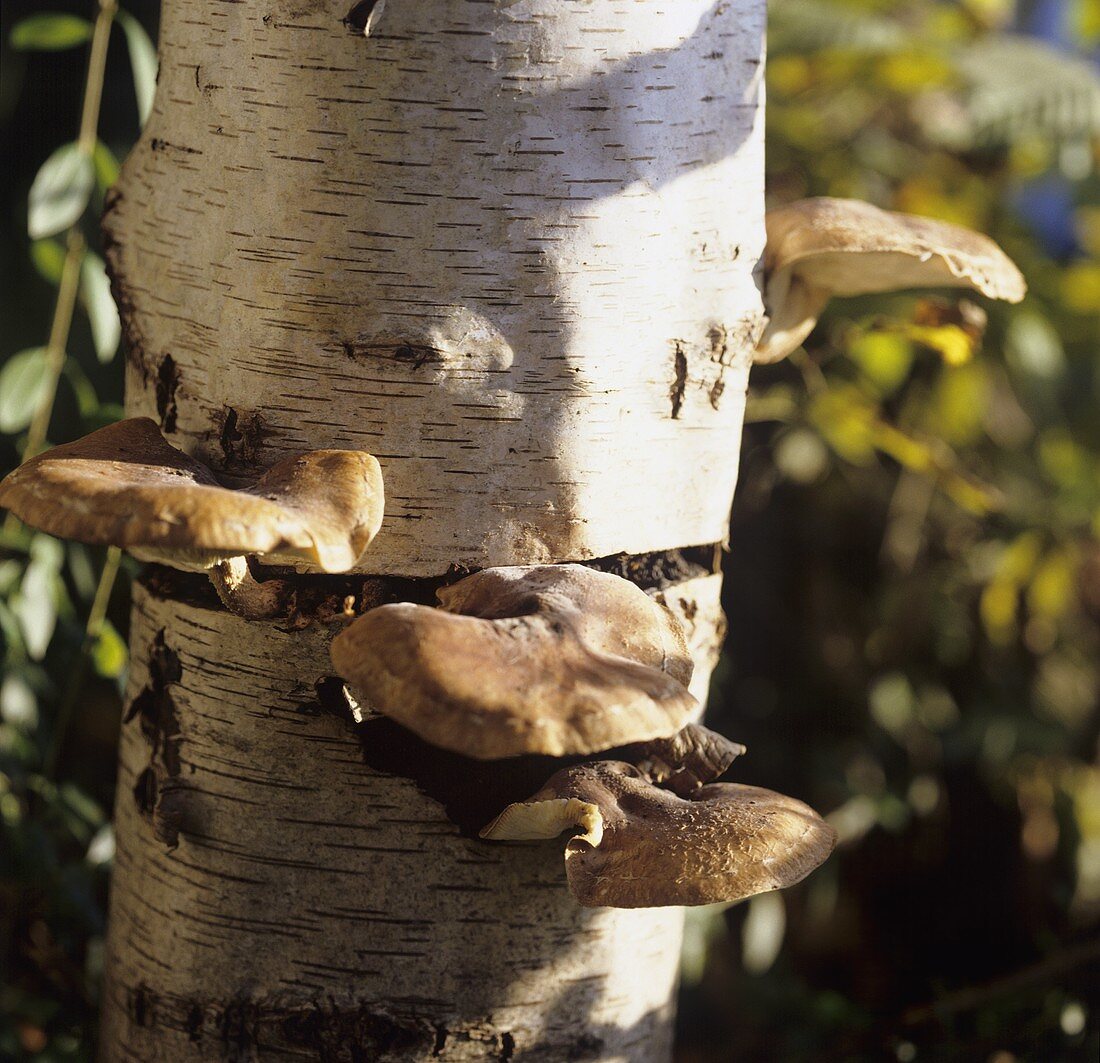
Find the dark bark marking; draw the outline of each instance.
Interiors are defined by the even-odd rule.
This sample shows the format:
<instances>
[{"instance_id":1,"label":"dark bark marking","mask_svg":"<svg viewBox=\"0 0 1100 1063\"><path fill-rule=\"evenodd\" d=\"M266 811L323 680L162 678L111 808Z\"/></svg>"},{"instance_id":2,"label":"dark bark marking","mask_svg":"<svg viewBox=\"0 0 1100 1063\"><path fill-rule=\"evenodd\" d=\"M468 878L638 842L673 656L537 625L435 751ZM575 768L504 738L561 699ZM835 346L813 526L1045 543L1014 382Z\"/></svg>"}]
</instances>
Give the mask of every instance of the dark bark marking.
<instances>
[{"instance_id":1,"label":"dark bark marking","mask_svg":"<svg viewBox=\"0 0 1100 1063\"><path fill-rule=\"evenodd\" d=\"M156 375L155 386L155 399L157 412L164 432L171 433L176 430L177 412L176 393L180 382L181 372L171 354L166 354L159 364Z\"/></svg>"},{"instance_id":2,"label":"dark bark marking","mask_svg":"<svg viewBox=\"0 0 1100 1063\"><path fill-rule=\"evenodd\" d=\"M447 352L425 343L410 340L376 341L366 343L345 340L340 342L340 348L349 359L356 360L370 359L392 365L394 363L415 371L425 366L442 368L446 366L449 360ZM471 354L467 353L465 357L470 358Z\"/></svg>"},{"instance_id":3,"label":"dark bark marking","mask_svg":"<svg viewBox=\"0 0 1100 1063\"><path fill-rule=\"evenodd\" d=\"M169 150L181 152L187 154L200 155L204 153L201 150L187 146L173 143L161 138L153 138L150 142L150 147L153 152L157 152Z\"/></svg>"},{"instance_id":4,"label":"dark bark marking","mask_svg":"<svg viewBox=\"0 0 1100 1063\"><path fill-rule=\"evenodd\" d=\"M509 1032L504 1032L501 1036L501 1047L500 1060L504 1063L511 1060L513 1056L515 1048L515 1037Z\"/></svg>"},{"instance_id":5,"label":"dark bark marking","mask_svg":"<svg viewBox=\"0 0 1100 1063\"><path fill-rule=\"evenodd\" d=\"M673 363L674 377L669 393L671 404L671 419L678 419L683 405L687 382L688 363L681 341L675 341L675 347Z\"/></svg>"},{"instance_id":6,"label":"dark bark marking","mask_svg":"<svg viewBox=\"0 0 1100 1063\"><path fill-rule=\"evenodd\" d=\"M720 399L725 390L724 371L731 362L729 336L725 327L718 325L713 325L708 331L708 343L710 360L719 366L716 379L708 391L708 399L712 408L717 411L720 405Z\"/></svg>"},{"instance_id":7,"label":"dark bark marking","mask_svg":"<svg viewBox=\"0 0 1100 1063\"><path fill-rule=\"evenodd\" d=\"M147 767L138 775L132 791L136 806L141 814L145 817L151 817L156 803L157 790L156 773L151 767Z\"/></svg>"},{"instance_id":8,"label":"dark bark marking","mask_svg":"<svg viewBox=\"0 0 1100 1063\"><path fill-rule=\"evenodd\" d=\"M218 429L218 441L226 467L252 469L257 462L259 453L266 441L273 433L258 411L241 412L231 407L227 407L215 416L215 422Z\"/></svg>"},{"instance_id":9,"label":"dark bark marking","mask_svg":"<svg viewBox=\"0 0 1100 1063\"><path fill-rule=\"evenodd\" d=\"M359 0L349 11L343 20L352 32L368 37L376 27L384 9L386 0Z\"/></svg>"},{"instance_id":10,"label":"dark bark marking","mask_svg":"<svg viewBox=\"0 0 1100 1063\"><path fill-rule=\"evenodd\" d=\"M177 710L169 688L183 677L178 654L167 645L163 629L157 633L149 650L149 681L132 701L124 716L124 724L137 719L143 736L151 748L149 764L138 776L132 791L139 814L151 824L155 837L171 849L177 847L186 807L186 790L177 780L181 770L180 745L181 731Z\"/></svg>"},{"instance_id":11,"label":"dark bark marking","mask_svg":"<svg viewBox=\"0 0 1100 1063\"><path fill-rule=\"evenodd\" d=\"M178 655L166 643L163 629L157 633L149 652L149 682L135 698L125 714L124 722L129 723L137 717L143 734L152 748L154 757L159 759L170 776L177 776L180 771L179 745L180 739L180 727L175 705L168 687L181 679L182 671Z\"/></svg>"},{"instance_id":12,"label":"dark bark marking","mask_svg":"<svg viewBox=\"0 0 1100 1063\"><path fill-rule=\"evenodd\" d=\"M149 987L142 983L133 989L129 996L128 1005L128 1014L134 1024L140 1028L155 1025L157 1020L156 1012L157 996Z\"/></svg>"},{"instance_id":13,"label":"dark bark marking","mask_svg":"<svg viewBox=\"0 0 1100 1063\"><path fill-rule=\"evenodd\" d=\"M436 1039L435 1029L428 1021L391 1015L370 1004L346 1007L319 1002L287 1007L276 1001L238 999L224 1008L216 1022L218 1037L226 1047L236 1049L239 1055L230 1058L255 1058L266 1050L293 1049L324 1063L371 1063L375 1061L420 1058L430 1050Z\"/></svg>"},{"instance_id":14,"label":"dark bark marking","mask_svg":"<svg viewBox=\"0 0 1100 1063\"><path fill-rule=\"evenodd\" d=\"M200 1004L194 1002L188 1011L185 1023L185 1029L188 1036L188 1040L194 1043L202 1039L203 1028L205 1021L205 1015L204 1010Z\"/></svg>"}]
</instances>

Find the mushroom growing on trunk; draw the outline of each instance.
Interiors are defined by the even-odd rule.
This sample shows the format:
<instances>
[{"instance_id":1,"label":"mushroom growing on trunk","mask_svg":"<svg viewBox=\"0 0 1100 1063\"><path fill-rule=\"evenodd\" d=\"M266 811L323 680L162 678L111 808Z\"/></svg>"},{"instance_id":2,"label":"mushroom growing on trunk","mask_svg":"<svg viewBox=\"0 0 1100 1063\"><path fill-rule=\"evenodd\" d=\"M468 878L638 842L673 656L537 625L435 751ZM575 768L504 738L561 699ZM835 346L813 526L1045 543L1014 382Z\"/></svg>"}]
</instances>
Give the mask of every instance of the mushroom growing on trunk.
<instances>
[{"instance_id":1,"label":"mushroom growing on trunk","mask_svg":"<svg viewBox=\"0 0 1100 1063\"><path fill-rule=\"evenodd\" d=\"M694 669L683 631L670 610L621 577L574 564L489 568L437 591L441 609L404 603L381 606L364 614L334 640L331 649L334 665L368 706L394 719L434 745L482 760L537 753L555 756L595 752L626 744L674 735L701 711L686 687Z\"/></svg>"},{"instance_id":2,"label":"mushroom growing on trunk","mask_svg":"<svg viewBox=\"0 0 1100 1063\"><path fill-rule=\"evenodd\" d=\"M185 570L207 572L224 604L237 614L255 619L272 615L279 601L277 589L253 579L246 558L256 555L274 563L311 566L327 573L350 570L379 531L385 506L379 462L366 452L320 450L281 460L246 488L235 490L222 486L208 467L168 444L152 419L139 417L121 421L31 458L0 482L0 503L28 525L54 535L91 544L123 547L138 558Z\"/></svg>"},{"instance_id":3,"label":"mushroom growing on trunk","mask_svg":"<svg viewBox=\"0 0 1100 1063\"><path fill-rule=\"evenodd\" d=\"M680 796L654 784L637 768L623 762L605 761L566 769L553 776L541 790L525 802L512 804L481 832L483 837L496 841L550 839L570 828L580 829L566 844L565 859L569 888L581 905L627 908L703 904L734 901L795 884L821 864L835 848L836 832L815 812L802 802L764 789L732 783L708 783Z\"/></svg>"},{"instance_id":4,"label":"mushroom growing on trunk","mask_svg":"<svg viewBox=\"0 0 1100 1063\"><path fill-rule=\"evenodd\" d=\"M754 356L756 364L777 362L798 348L810 333L832 296L854 296L917 288L971 288L992 299L1020 302L1026 291L1024 279L1013 263L990 238L950 223L883 210L863 202L825 197L798 201L766 212L767 239L764 260L767 324Z\"/></svg>"}]
</instances>

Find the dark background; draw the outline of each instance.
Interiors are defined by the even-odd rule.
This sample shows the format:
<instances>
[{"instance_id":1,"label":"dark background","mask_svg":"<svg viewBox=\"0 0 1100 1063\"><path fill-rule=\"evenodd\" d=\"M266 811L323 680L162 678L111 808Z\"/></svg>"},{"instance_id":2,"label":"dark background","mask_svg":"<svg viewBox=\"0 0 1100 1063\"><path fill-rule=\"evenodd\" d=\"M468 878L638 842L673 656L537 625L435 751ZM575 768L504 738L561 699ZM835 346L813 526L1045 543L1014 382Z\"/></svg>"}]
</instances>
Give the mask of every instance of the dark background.
<instances>
[{"instance_id":1,"label":"dark background","mask_svg":"<svg viewBox=\"0 0 1100 1063\"><path fill-rule=\"evenodd\" d=\"M1097 623L1100 612L1100 177L1100 84L1095 77L1100 8L1093 0L939 2L852 0L772 0L769 72L768 187L772 203L829 193L959 222L994 236L1025 270L1032 291L1023 305L958 313L959 298L903 296L836 302L803 351L782 365L754 370L724 593L731 634L712 692L711 725L750 747L732 777L802 797L831 818L842 836L836 856L801 886L725 910L690 910L679 1025L681 1061L727 1060L1093 1060L1100 1056L1100 796ZM7 529L0 542L0 967L0 1058L91 1059L111 840L109 824L127 609L127 567L111 598L107 625L90 640L83 633L104 554ZM46 340L56 292L26 234L27 191L42 160L76 133L88 49L17 53L6 44L11 27L43 5L4 0L0 57L0 361ZM84 313L78 308L49 437L56 444L118 414L121 361L98 362ZM113 33L99 136L121 159L139 131L126 45ZM16 463L22 431L0 435L0 468ZM95 191L84 228L93 247L103 192ZM129 7L153 31L156 4ZM95 394L78 403L80 369ZM90 4L48 6L93 17Z\"/></svg>"}]
</instances>

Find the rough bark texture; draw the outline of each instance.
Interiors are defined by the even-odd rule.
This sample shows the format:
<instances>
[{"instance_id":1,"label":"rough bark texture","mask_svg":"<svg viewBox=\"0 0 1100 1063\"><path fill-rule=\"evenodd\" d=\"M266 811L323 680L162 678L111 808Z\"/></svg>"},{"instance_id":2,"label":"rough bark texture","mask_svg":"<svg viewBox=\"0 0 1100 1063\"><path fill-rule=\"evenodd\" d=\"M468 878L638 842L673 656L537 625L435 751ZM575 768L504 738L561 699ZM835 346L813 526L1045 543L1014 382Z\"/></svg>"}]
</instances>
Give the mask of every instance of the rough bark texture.
<instances>
[{"instance_id":1,"label":"rough bark texture","mask_svg":"<svg viewBox=\"0 0 1100 1063\"><path fill-rule=\"evenodd\" d=\"M625 911L581 909L566 891L561 842L502 847L462 836L413 781L367 768L354 725L318 696L318 683L332 673L326 648L333 631L319 624L295 632L154 596L138 588L132 640L134 663L122 744L116 815L119 849L113 882L108 985L101 1053L106 1060L304 1058L342 1060L407 1059L656 1060L667 1058L681 919L680 910ZM704 683L722 638L712 621L719 576L691 580L662 592L685 619Z\"/></svg>"},{"instance_id":2,"label":"rough bark texture","mask_svg":"<svg viewBox=\"0 0 1100 1063\"><path fill-rule=\"evenodd\" d=\"M368 37L353 31L335 0L164 0L159 87L153 116L107 213L109 256L129 342L128 410L157 417L171 440L234 479L304 449L341 446L375 453L386 476L387 518L362 571L402 577L436 577L463 568L671 550L723 541L732 492L749 359L762 318L754 274L763 242L760 0L389 0ZM329 625L246 622L200 602L140 590L135 608L130 700L123 740L102 1055L105 1060L398 1059L667 1060L681 915L676 911L581 910L565 890L561 845L495 847L465 836L400 767L401 751L362 750L348 721L326 711ZM719 637L718 577L671 574L659 593L688 620L703 694Z\"/></svg>"},{"instance_id":3,"label":"rough bark texture","mask_svg":"<svg viewBox=\"0 0 1100 1063\"><path fill-rule=\"evenodd\" d=\"M387 487L387 522L364 563L372 572L428 575L456 563L474 567L635 553L724 540L732 496L749 359L762 319L753 272L762 248L761 0L500 0L390 0L368 39L349 30L337 0L277 0L268 4L165 0L161 37L162 64L156 106L107 216L113 267L129 317L128 409L158 417L178 444L231 473L308 448L366 449L381 461Z\"/></svg>"}]
</instances>

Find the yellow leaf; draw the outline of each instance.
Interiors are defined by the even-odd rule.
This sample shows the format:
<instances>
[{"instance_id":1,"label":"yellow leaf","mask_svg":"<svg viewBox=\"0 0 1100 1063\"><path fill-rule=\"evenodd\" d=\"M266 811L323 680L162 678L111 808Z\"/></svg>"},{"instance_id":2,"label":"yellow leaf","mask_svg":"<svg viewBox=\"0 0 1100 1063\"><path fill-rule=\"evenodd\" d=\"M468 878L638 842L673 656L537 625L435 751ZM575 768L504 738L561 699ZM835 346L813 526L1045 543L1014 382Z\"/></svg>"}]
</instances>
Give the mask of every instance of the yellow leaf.
<instances>
[{"instance_id":1,"label":"yellow leaf","mask_svg":"<svg viewBox=\"0 0 1100 1063\"><path fill-rule=\"evenodd\" d=\"M929 326L911 325L905 330L911 339L938 352L948 366L961 366L970 361L974 353L974 345L970 335L957 325Z\"/></svg>"},{"instance_id":2,"label":"yellow leaf","mask_svg":"<svg viewBox=\"0 0 1100 1063\"><path fill-rule=\"evenodd\" d=\"M1089 478L1092 463L1084 451L1073 439L1065 428L1049 428L1042 433L1039 440L1038 453L1040 463L1047 472L1061 487L1072 488L1084 482Z\"/></svg>"},{"instance_id":3,"label":"yellow leaf","mask_svg":"<svg viewBox=\"0 0 1100 1063\"><path fill-rule=\"evenodd\" d=\"M121 674L127 663L128 656L126 644L110 622L105 621L91 655L92 660L97 673L106 678L116 678Z\"/></svg>"},{"instance_id":4,"label":"yellow leaf","mask_svg":"<svg viewBox=\"0 0 1100 1063\"><path fill-rule=\"evenodd\" d=\"M855 465L866 466L874 460L875 449L874 432L876 415L858 389L851 387L837 387L817 395L811 400L808 410L809 419L819 430L824 438L839 456Z\"/></svg>"},{"instance_id":5,"label":"yellow leaf","mask_svg":"<svg viewBox=\"0 0 1100 1063\"><path fill-rule=\"evenodd\" d=\"M1027 596L1029 608L1032 613L1054 620L1064 616L1074 599L1076 560L1067 550L1056 550L1047 554L1038 566L1028 588Z\"/></svg>"},{"instance_id":6,"label":"yellow leaf","mask_svg":"<svg viewBox=\"0 0 1100 1063\"><path fill-rule=\"evenodd\" d=\"M1062 299L1068 309L1081 314L1100 313L1100 263L1080 262L1069 266L1062 272L1061 279Z\"/></svg>"},{"instance_id":7,"label":"yellow leaf","mask_svg":"<svg viewBox=\"0 0 1100 1063\"><path fill-rule=\"evenodd\" d=\"M913 348L904 336L894 332L877 330L858 334L848 346L848 354L859 366L865 377L879 390L888 394L894 392L907 377L913 361Z\"/></svg>"},{"instance_id":8,"label":"yellow leaf","mask_svg":"<svg viewBox=\"0 0 1100 1063\"><path fill-rule=\"evenodd\" d=\"M936 469L936 456L930 445L909 436L890 425L879 421L874 427L873 438L876 446L904 466L916 472L926 473Z\"/></svg>"},{"instance_id":9,"label":"yellow leaf","mask_svg":"<svg viewBox=\"0 0 1100 1063\"><path fill-rule=\"evenodd\" d=\"M952 473L943 476L941 482L944 491L955 504L974 516L984 516L998 509L1002 503L1000 497L988 488L980 484L974 483L957 474Z\"/></svg>"},{"instance_id":10,"label":"yellow leaf","mask_svg":"<svg viewBox=\"0 0 1100 1063\"><path fill-rule=\"evenodd\" d=\"M988 410L990 389L987 370L977 362L944 371L935 384L926 412L925 423L931 433L956 447L974 444L982 434L985 416Z\"/></svg>"},{"instance_id":11,"label":"yellow leaf","mask_svg":"<svg viewBox=\"0 0 1100 1063\"><path fill-rule=\"evenodd\" d=\"M929 53L902 52L888 55L879 62L876 73L878 82L885 88L907 95L913 95L947 83L951 76L951 67L940 57Z\"/></svg>"},{"instance_id":12,"label":"yellow leaf","mask_svg":"<svg viewBox=\"0 0 1100 1063\"><path fill-rule=\"evenodd\" d=\"M997 580L1009 582L1017 586L1023 585L1032 575L1040 558L1041 542L1039 532L1029 531L1021 534L1004 548L999 559L997 569Z\"/></svg>"},{"instance_id":13,"label":"yellow leaf","mask_svg":"<svg viewBox=\"0 0 1100 1063\"><path fill-rule=\"evenodd\" d=\"M803 56L785 55L769 60L767 67L768 90L782 95L792 96L811 86L813 80L810 65Z\"/></svg>"},{"instance_id":14,"label":"yellow leaf","mask_svg":"<svg viewBox=\"0 0 1100 1063\"><path fill-rule=\"evenodd\" d=\"M995 579L984 588L980 600L980 613L984 627L990 640L997 645L1004 645L1010 642L1015 631L1018 596L1018 588L1014 583Z\"/></svg>"}]
</instances>

